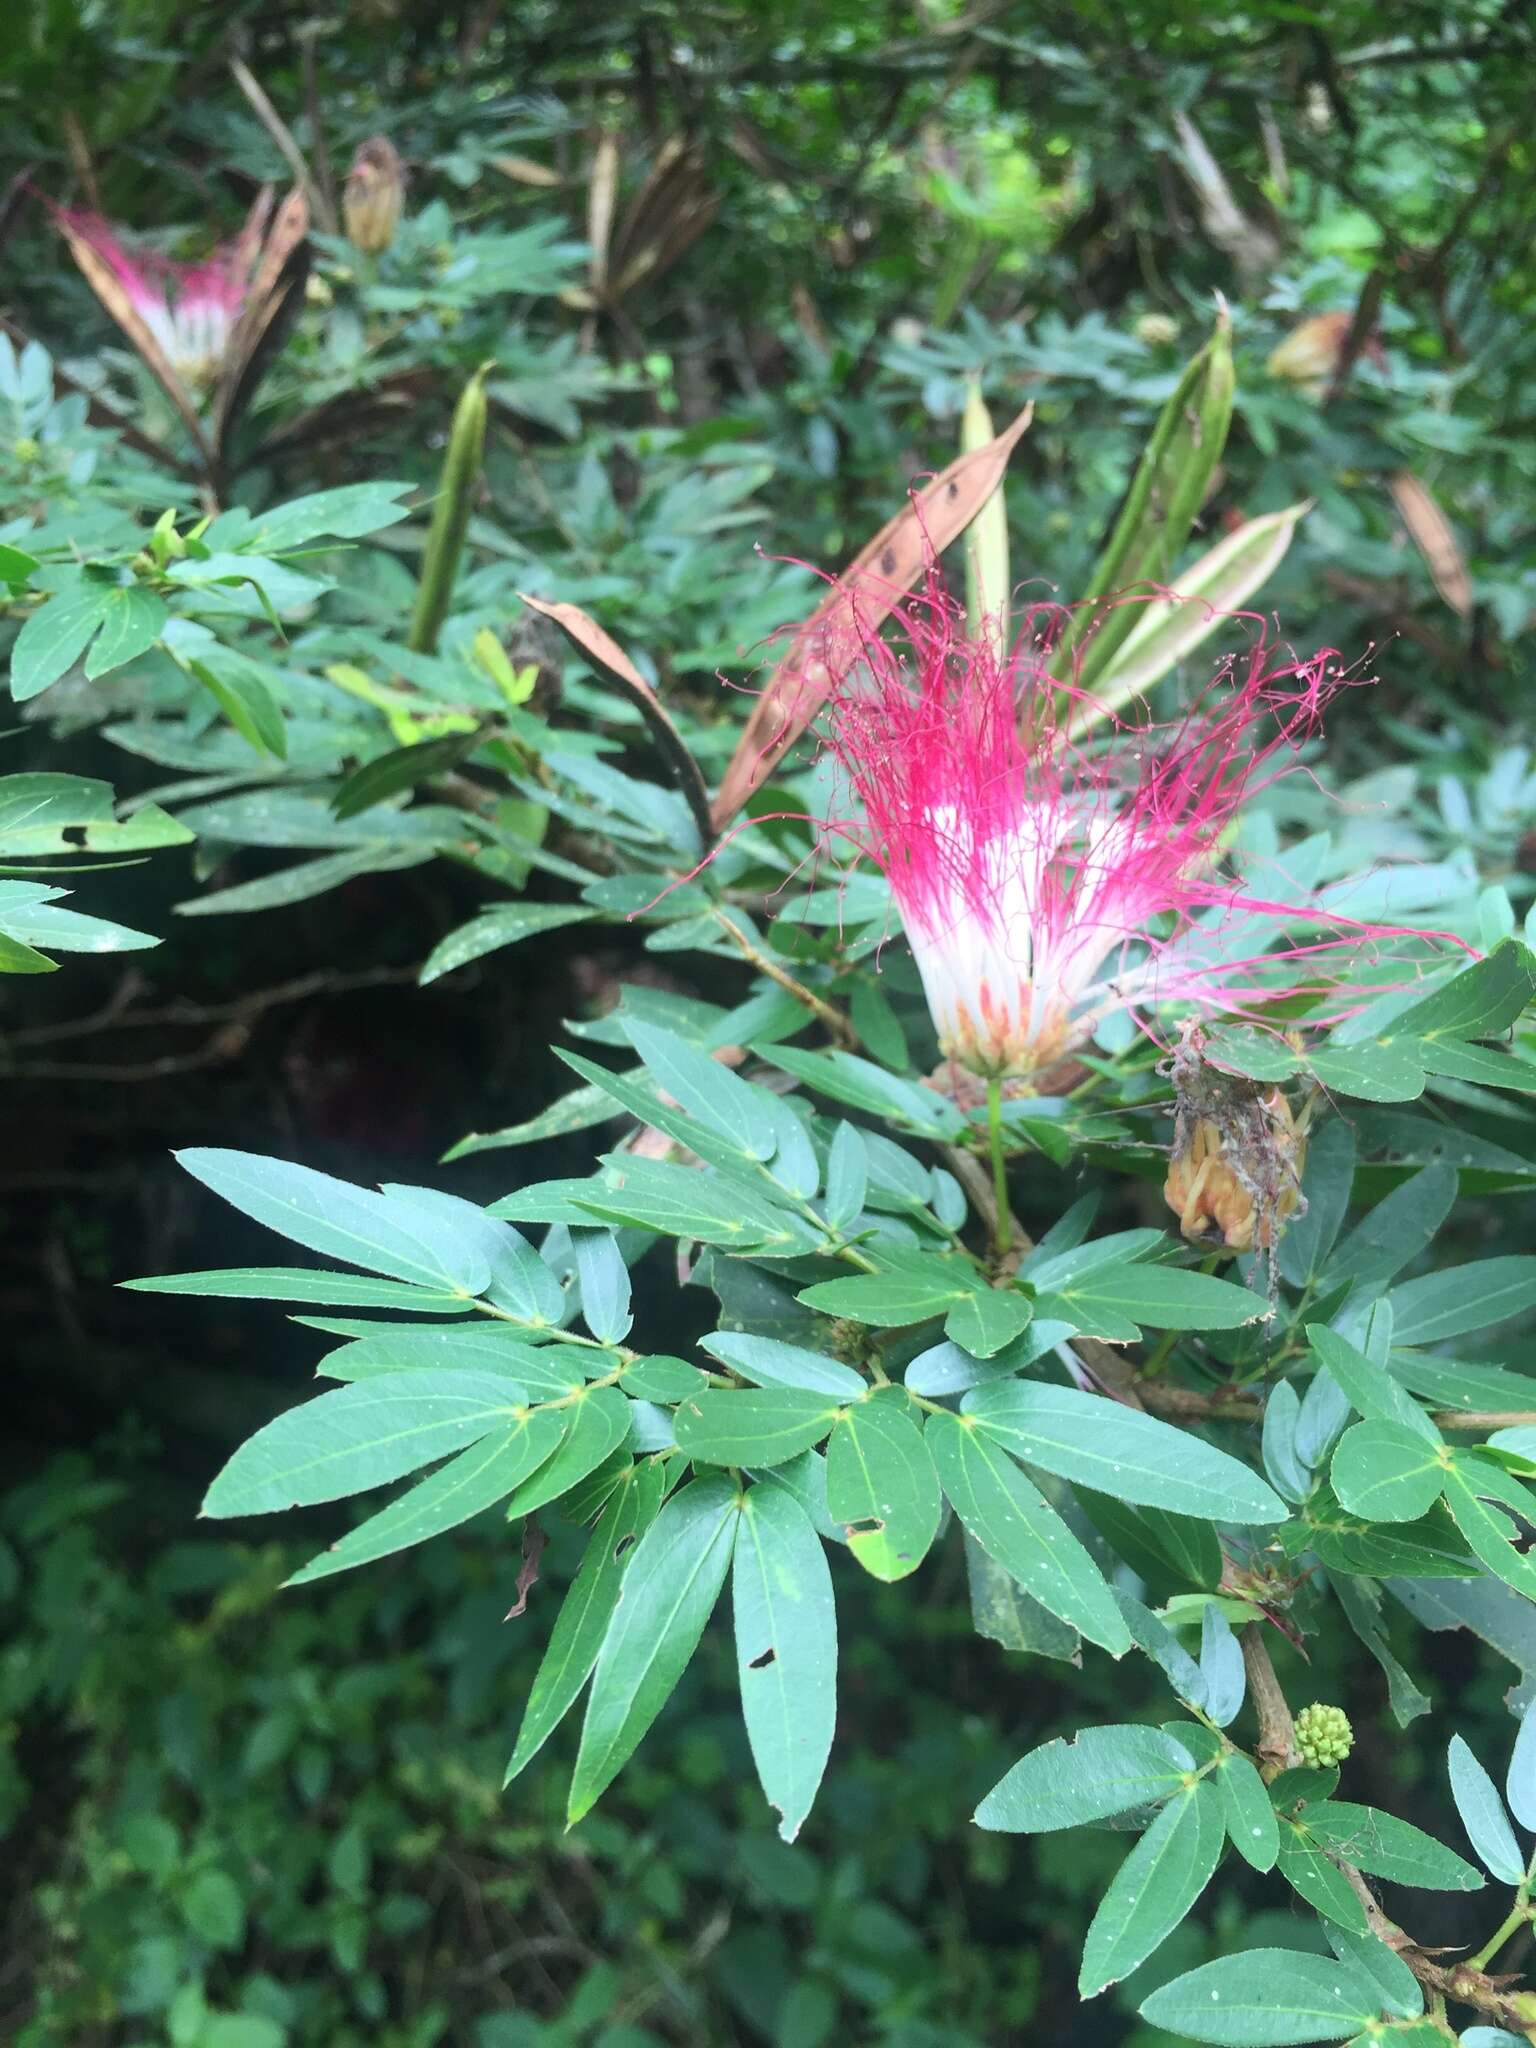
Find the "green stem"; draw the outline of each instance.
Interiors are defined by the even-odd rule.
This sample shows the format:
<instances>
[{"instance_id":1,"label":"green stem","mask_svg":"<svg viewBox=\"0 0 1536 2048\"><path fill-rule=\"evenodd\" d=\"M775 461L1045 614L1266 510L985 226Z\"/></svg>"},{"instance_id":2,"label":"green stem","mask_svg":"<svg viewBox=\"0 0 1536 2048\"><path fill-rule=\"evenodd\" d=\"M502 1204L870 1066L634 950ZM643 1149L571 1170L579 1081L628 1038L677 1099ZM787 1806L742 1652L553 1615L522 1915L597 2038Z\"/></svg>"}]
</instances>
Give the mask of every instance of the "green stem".
<instances>
[{"instance_id":1,"label":"green stem","mask_svg":"<svg viewBox=\"0 0 1536 2048\"><path fill-rule=\"evenodd\" d=\"M1008 1195L1002 1111L1002 1089L1000 1077L988 1076L987 1087L988 1138L992 1165L995 1204L994 1247L1000 1257L1009 1253L1012 1243L1012 1223Z\"/></svg>"},{"instance_id":2,"label":"green stem","mask_svg":"<svg viewBox=\"0 0 1536 2048\"><path fill-rule=\"evenodd\" d=\"M1531 1920L1531 1910L1523 1884L1515 1905L1496 1931L1476 1954L1469 1958L1465 1967L1474 1970L1483 1970L1516 1931Z\"/></svg>"}]
</instances>

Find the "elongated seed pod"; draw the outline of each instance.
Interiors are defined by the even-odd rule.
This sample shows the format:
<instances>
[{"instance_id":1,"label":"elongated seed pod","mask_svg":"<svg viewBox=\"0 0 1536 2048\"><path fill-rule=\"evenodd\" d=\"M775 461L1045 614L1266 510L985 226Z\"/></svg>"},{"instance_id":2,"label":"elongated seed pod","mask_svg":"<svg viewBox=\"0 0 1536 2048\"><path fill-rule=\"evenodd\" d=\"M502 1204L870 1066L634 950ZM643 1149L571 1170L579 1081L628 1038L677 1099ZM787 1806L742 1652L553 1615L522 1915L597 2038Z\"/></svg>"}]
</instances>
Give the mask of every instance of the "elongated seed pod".
<instances>
[{"instance_id":1,"label":"elongated seed pod","mask_svg":"<svg viewBox=\"0 0 1536 2048\"><path fill-rule=\"evenodd\" d=\"M432 516L418 591L407 640L409 650L420 653L432 653L449 608L473 500L482 465L487 419L485 380L494 365L487 363L477 370L462 393L456 407Z\"/></svg>"}]
</instances>

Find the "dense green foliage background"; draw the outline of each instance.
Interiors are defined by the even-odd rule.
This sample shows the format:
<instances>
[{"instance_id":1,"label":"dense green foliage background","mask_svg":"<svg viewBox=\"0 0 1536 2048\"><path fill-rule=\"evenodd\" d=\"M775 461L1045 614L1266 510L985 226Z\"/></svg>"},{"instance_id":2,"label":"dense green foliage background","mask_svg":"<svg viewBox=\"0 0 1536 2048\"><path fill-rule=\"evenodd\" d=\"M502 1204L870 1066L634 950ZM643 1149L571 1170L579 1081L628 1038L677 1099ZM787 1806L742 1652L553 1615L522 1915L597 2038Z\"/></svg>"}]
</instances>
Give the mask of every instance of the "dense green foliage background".
<instances>
[{"instance_id":1,"label":"dense green foliage background","mask_svg":"<svg viewBox=\"0 0 1536 2048\"><path fill-rule=\"evenodd\" d=\"M717 670L744 682L763 636L808 608L808 563L841 562L954 447L969 376L1000 417L1037 403L1007 491L1016 574L1069 594L1084 579L1152 420L1224 292L1234 318L1238 410L1207 532L1310 498L1316 506L1264 596L1296 634L1365 658L1385 681L1339 716L1331 778L1425 860L1467 859L1524 914L1536 804L1522 733L1536 573L1529 88L1536 36L1524 5L861 5L431 7L372 0L320 21L265 7L22 0L0 70L9 152L3 310L52 360L0 355L0 519L45 516L84 551L114 545L115 519L198 509L197 490L88 414L79 385L159 439L175 426L62 253L34 187L191 250L237 225L256 183L288 172L229 65L238 57L332 181L364 137L386 129L410 166L406 226L376 267L322 233L304 311L235 449L226 501L261 508L306 491L389 478L429 489L460 386L489 357L492 425L456 618L505 628L520 588L585 605L729 751ZM30 2048L299 2048L865 2042L931 2048L1014 2039L1158 2041L1132 2021L1139 1979L1082 2020L1072 1989L1082 1919L1122 1846L1114 1837L1005 1839L955 1825L1011 1758L1064 1723L1131 1711L1123 1670L1075 1678L1071 1707L1046 1674L971 1633L958 1548L913 1598L846 1573L845 1729L824 1798L797 1846L779 1844L751 1784L723 1646L707 1652L603 1811L565 1835L555 1773L498 1783L548 1622L540 1592L509 1622L517 1560L491 1538L452 1539L340 1584L276 1597L302 1550L259 1529L204 1537L192 1521L205 1478L238 1438L302 1388L318 1347L274 1310L116 1294L126 1275L264 1256L258 1236L171 1172L167 1147L205 1141L287 1153L358 1180L411 1179L469 1132L519 1125L570 1084L548 1041L635 979L730 1003L743 977L725 956L673 971L636 928L549 934L426 988L419 964L489 899L483 862L369 858L334 892L211 904L212 892L265 882L287 863L215 806L356 748L333 708L300 704L288 765L265 763L147 662L88 684L74 675L19 710L0 767L68 769L186 812L199 844L81 878L79 903L163 939L158 950L0 984L0 1074L7 1090L0 1285L13 1360L0 1527L0 1823L7 1841L0 2031ZM1448 1828L1435 1738L1389 1724L1375 1667L1312 1673L1361 1729L1360 1792ZM1465 1253L1523 1249L1532 1209L1507 1161L1530 1150L1525 1122L1471 1098L1455 1113L1491 1192L1457 1216ZM314 670L409 608L424 520L386 533L298 651ZM1507 1665L1455 1634L1429 1639L1437 1700L1505 1742ZM1272 350L1308 315L1357 312L1355 359L1313 391L1266 369ZM580 1135L465 1158L450 1184L484 1201L524 1178L586 1169ZM1412 538L1387 481L1408 472L1450 523ZM1215 1953L1235 1929L1181 1932L1158 1977ZM683 140L690 172L660 207L646 173ZM612 136L615 229L591 195ZM573 1532L555 1528L545 1579L574 1569Z\"/></svg>"}]
</instances>

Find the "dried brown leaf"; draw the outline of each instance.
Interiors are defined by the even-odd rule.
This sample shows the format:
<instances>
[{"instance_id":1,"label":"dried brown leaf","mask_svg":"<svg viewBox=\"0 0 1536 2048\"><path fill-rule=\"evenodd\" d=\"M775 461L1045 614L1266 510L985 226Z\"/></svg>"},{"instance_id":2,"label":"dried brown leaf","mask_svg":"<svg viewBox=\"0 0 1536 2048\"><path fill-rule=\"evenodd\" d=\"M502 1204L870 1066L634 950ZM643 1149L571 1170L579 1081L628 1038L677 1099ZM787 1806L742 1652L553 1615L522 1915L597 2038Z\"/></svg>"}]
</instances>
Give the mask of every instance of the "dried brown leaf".
<instances>
[{"instance_id":1,"label":"dried brown leaf","mask_svg":"<svg viewBox=\"0 0 1536 2048\"><path fill-rule=\"evenodd\" d=\"M958 538L998 486L1014 447L1030 425L1033 409L1030 405L993 441L963 455L911 497L909 504L879 531L843 573L825 601L799 629L758 700L712 806L715 830L722 831L813 719L858 652L860 630L883 619L921 575L927 562Z\"/></svg>"},{"instance_id":2,"label":"dried brown leaf","mask_svg":"<svg viewBox=\"0 0 1536 2048\"><path fill-rule=\"evenodd\" d=\"M1421 555L1440 596L1459 616L1468 617L1473 607L1472 585L1464 558L1446 516L1428 489L1406 470L1388 477L1387 487L1407 531Z\"/></svg>"},{"instance_id":3,"label":"dried brown leaf","mask_svg":"<svg viewBox=\"0 0 1536 2048\"><path fill-rule=\"evenodd\" d=\"M707 790L700 771L675 724L644 676L604 628L577 606L567 603L554 603L519 592L520 601L555 624L573 646L600 674L619 686L636 705L668 763L697 823L706 847L714 838Z\"/></svg>"}]
</instances>

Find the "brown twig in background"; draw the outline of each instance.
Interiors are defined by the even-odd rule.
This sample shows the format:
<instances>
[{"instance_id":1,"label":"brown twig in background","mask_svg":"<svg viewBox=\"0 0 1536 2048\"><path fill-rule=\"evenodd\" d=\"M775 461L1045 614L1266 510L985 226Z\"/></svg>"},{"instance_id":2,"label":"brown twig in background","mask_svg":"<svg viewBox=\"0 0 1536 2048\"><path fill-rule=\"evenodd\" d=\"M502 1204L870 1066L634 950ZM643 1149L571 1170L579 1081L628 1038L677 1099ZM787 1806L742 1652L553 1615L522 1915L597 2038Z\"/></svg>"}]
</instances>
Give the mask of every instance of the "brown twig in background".
<instances>
[{"instance_id":1,"label":"brown twig in background","mask_svg":"<svg viewBox=\"0 0 1536 2048\"><path fill-rule=\"evenodd\" d=\"M711 911L716 921L731 938L747 961L810 1010L831 1034L836 1042L846 1049L855 1049L860 1041L851 1020L841 1011L800 982L758 947L723 908L715 905Z\"/></svg>"},{"instance_id":2,"label":"brown twig in background","mask_svg":"<svg viewBox=\"0 0 1536 2048\"><path fill-rule=\"evenodd\" d=\"M257 118L277 148L305 193L313 213L325 232L334 235L339 231L336 213L295 139L250 69L239 56L231 56L230 71Z\"/></svg>"}]
</instances>

